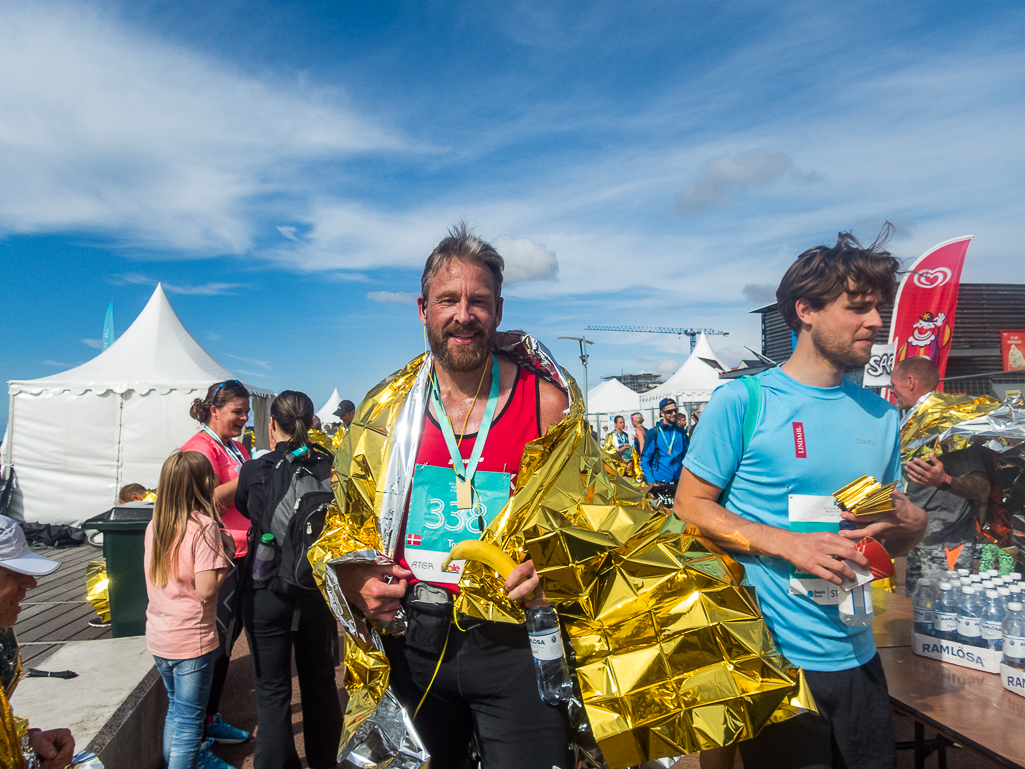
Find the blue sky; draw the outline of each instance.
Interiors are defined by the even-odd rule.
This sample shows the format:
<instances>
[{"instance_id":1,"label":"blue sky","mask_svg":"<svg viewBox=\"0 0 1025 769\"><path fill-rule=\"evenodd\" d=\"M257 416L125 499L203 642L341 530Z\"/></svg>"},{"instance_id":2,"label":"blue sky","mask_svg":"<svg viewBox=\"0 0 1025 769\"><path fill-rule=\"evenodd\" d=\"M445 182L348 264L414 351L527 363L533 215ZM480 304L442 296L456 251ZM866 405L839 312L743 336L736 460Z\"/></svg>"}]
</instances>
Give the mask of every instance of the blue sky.
<instances>
[{"instance_id":1,"label":"blue sky","mask_svg":"<svg viewBox=\"0 0 1025 769\"><path fill-rule=\"evenodd\" d=\"M451 224L463 217L508 258L505 327L522 327L546 341L574 375L581 374L575 344L555 337L580 334L587 324L680 325L730 330L712 343L729 357L760 344L756 307L770 300L780 274L798 253L847 229L870 242L886 218L898 226L891 250L907 260L942 240L973 233L964 281L1023 282L1019 230L1025 214L1025 6L1016 3L858 2L409 3L248 2L0 3L0 258L5 269L0 374L4 380L46 376L95 356L107 303L113 300L118 334L133 320L160 279L183 322L216 358L255 385L306 390L319 406L335 387L353 400L423 348L413 301L423 260ZM626 371L673 371L687 355L676 336L594 333L589 378Z\"/></svg>"}]
</instances>

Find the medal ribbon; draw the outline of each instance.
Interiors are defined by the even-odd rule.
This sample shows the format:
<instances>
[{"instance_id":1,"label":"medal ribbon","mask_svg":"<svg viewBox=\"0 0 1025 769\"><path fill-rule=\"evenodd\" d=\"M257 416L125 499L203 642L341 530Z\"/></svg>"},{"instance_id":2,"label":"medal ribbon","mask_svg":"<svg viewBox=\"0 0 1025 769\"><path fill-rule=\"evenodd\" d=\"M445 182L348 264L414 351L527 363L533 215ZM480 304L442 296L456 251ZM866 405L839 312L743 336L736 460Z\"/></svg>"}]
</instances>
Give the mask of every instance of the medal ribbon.
<instances>
[{"instance_id":1,"label":"medal ribbon","mask_svg":"<svg viewBox=\"0 0 1025 769\"><path fill-rule=\"evenodd\" d=\"M666 447L668 455L671 457L677 436L677 431L675 430L672 431L672 442L666 441L665 436L665 431L660 424L659 427L659 432L662 437L663 442Z\"/></svg>"},{"instance_id":2,"label":"medal ribbon","mask_svg":"<svg viewBox=\"0 0 1025 769\"><path fill-rule=\"evenodd\" d=\"M469 460L464 462L453 431L452 425L441 400L436 378L432 377L431 399L439 418L438 420L457 476L462 482L471 484L481 457L497 406L499 391L499 365L497 357L493 355L492 380L490 392L481 424L478 430L473 451Z\"/></svg>"},{"instance_id":3,"label":"medal ribbon","mask_svg":"<svg viewBox=\"0 0 1025 769\"><path fill-rule=\"evenodd\" d=\"M230 440L226 443L218 436L205 424L201 424L201 428L212 437L216 440L216 441L225 451L237 471L245 461L244 457Z\"/></svg>"}]
</instances>

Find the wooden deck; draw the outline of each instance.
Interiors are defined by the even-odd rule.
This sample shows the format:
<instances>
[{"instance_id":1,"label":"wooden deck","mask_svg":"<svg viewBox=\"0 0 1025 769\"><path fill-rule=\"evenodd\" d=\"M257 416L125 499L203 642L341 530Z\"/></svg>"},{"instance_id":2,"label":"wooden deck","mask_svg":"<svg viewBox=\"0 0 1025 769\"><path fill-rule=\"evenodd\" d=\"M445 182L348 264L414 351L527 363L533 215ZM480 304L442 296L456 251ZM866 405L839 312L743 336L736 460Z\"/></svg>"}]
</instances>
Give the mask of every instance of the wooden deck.
<instances>
[{"instance_id":1,"label":"wooden deck","mask_svg":"<svg viewBox=\"0 0 1025 769\"><path fill-rule=\"evenodd\" d=\"M96 617L96 612L86 599L86 572L88 561L103 557L103 549L87 544L72 548L34 548L34 552L61 562L61 567L51 574L38 579L38 586L27 593L15 628L21 647L24 668L37 667L66 642L111 638L111 628L96 628L89 626L88 621Z\"/></svg>"}]
</instances>

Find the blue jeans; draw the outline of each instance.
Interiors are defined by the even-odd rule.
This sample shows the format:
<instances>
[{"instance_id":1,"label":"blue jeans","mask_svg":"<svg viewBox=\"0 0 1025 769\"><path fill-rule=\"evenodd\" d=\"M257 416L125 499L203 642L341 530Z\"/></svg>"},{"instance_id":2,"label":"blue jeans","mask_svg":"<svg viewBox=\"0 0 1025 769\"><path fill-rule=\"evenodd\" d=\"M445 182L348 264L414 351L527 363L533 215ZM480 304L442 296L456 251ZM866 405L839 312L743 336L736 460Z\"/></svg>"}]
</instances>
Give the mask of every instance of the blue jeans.
<instances>
[{"instance_id":1,"label":"blue jeans","mask_svg":"<svg viewBox=\"0 0 1025 769\"><path fill-rule=\"evenodd\" d=\"M168 693L168 708L165 724L163 742L164 765L166 769L194 769L199 751L204 741L207 704L212 680L214 651L196 658L177 660L153 656Z\"/></svg>"}]
</instances>

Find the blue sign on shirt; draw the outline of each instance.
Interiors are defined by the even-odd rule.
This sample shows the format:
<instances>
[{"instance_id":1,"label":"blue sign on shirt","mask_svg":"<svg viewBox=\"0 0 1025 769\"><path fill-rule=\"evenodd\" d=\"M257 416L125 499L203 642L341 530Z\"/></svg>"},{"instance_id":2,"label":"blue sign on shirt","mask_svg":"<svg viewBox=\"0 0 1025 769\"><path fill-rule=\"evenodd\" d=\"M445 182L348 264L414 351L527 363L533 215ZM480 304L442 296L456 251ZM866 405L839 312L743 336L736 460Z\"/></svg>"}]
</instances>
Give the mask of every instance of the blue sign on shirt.
<instances>
[{"instance_id":1,"label":"blue sign on shirt","mask_svg":"<svg viewBox=\"0 0 1025 769\"><path fill-rule=\"evenodd\" d=\"M845 379L835 388L817 388L797 382L777 367L758 376L762 389L762 415L746 454L741 459L743 422L748 396L742 382L733 382L716 390L701 417L701 429L695 432L683 466L698 477L723 489L733 479L727 509L747 519L787 530L789 495L828 495L864 474L872 475L885 484L898 478L900 464L898 414L895 408L875 394ZM765 620L788 660L809 670L827 671L849 669L868 662L876 652L871 628L854 628L843 625L835 605L823 605L789 593L790 564L781 558L735 553L756 590Z\"/></svg>"}]
</instances>

